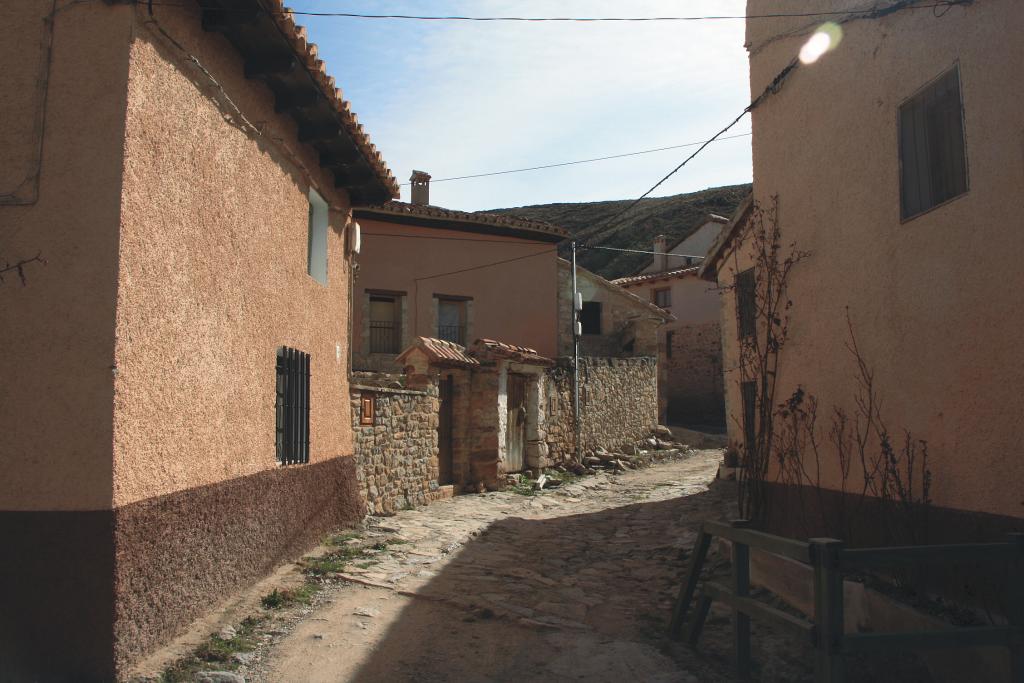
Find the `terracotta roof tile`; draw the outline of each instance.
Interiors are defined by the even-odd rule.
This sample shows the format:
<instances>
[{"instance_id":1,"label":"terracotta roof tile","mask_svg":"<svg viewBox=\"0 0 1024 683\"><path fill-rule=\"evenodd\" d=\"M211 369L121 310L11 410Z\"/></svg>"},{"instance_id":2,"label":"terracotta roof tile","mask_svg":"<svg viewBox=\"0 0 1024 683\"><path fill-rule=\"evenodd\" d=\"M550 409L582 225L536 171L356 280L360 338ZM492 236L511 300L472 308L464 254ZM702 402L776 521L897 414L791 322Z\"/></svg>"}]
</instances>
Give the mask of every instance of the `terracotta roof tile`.
<instances>
[{"instance_id":1,"label":"terracotta roof tile","mask_svg":"<svg viewBox=\"0 0 1024 683\"><path fill-rule=\"evenodd\" d=\"M350 103L345 100L341 90L337 88L335 79L327 74L326 65L318 56L318 49L315 43L309 43L306 28L296 23L290 9L285 6L283 0L268 0L270 14L295 51L303 65L331 104L338 116L339 122L349 135L368 163L380 182L384 184L394 198L399 196L399 186L397 180L387 166L381 154L370 140L369 136L352 111Z\"/></svg>"},{"instance_id":2,"label":"terracotta roof tile","mask_svg":"<svg viewBox=\"0 0 1024 683\"><path fill-rule=\"evenodd\" d=\"M643 282L667 278L681 277L691 275L697 276L701 266L689 266L687 267L664 271L624 277L612 280L613 285L626 286Z\"/></svg>"},{"instance_id":3,"label":"terracotta roof tile","mask_svg":"<svg viewBox=\"0 0 1024 683\"><path fill-rule=\"evenodd\" d=\"M397 361L402 363L407 354L416 349L422 350L427 356L430 363L434 365L439 365L469 367L479 366L481 362L467 354L466 348L456 343L440 339L420 336L414 339L412 344L398 356Z\"/></svg>"},{"instance_id":4,"label":"terracotta roof tile","mask_svg":"<svg viewBox=\"0 0 1024 683\"><path fill-rule=\"evenodd\" d=\"M399 201L390 201L382 205L358 209L358 217L378 217L382 220L387 220L387 216L416 217L461 223L470 226L503 228L510 232L519 233L528 238L532 235L548 241L560 241L569 237L568 231L550 223L503 214L496 214L477 212L465 212L432 205L413 204Z\"/></svg>"},{"instance_id":5,"label":"terracotta roof tile","mask_svg":"<svg viewBox=\"0 0 1024 683\"><path fill-rule=\"evenodd\" d=\"M469 350L475 356L482 356L488 359L497 358L511 360L521 363L537 365L554 365L555 361L539 354L536 350L526 347L514 345L490 339L478 339Z\"/></svg>"}]
</instances>

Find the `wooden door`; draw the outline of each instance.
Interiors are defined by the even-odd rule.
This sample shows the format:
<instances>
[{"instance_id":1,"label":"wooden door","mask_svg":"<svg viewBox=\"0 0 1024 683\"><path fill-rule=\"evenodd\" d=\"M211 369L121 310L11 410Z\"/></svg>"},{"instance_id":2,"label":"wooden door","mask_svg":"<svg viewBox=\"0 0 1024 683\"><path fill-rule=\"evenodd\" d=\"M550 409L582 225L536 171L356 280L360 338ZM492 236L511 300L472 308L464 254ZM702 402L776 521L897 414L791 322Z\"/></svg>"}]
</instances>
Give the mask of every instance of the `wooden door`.
<instances>
[{"instance_id":1,"label":"wooden door","mask_svg":"<svg viewBox=\"0 0 1024 683\"><path fill-rule=\"evenodd\" d=\"M508 378L507 401L507 426L505 472L518 472L523 470L525 465L524 456L526 437L526 395L527 377L509 373Z\"/></svg>"},{"instance_id":2,"label":"wooden door","mask_svg":"<svg viewBox=\"0 0 1024 683\"><path fill-rule=\"evenodd\" d=\"M453 484L452 446L453 424L453 376L448 376L441 379L439 385L439 401L440 405L438 427L438 485Z\"/></svg>"}]
</instances>

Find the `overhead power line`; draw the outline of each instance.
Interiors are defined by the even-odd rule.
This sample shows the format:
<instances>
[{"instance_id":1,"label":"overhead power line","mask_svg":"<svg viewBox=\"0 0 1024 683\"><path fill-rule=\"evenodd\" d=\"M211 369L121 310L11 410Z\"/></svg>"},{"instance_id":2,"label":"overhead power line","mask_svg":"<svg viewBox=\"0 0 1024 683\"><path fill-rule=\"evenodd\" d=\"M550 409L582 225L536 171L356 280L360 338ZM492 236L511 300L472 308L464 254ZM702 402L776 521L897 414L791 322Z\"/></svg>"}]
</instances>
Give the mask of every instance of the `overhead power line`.
<instances>
[{"instance_id":1,"label":"overhead power line","mask_svg":"<svg viewBox=\"0 0 1024 683\"><path fill-rule=\"evenodd\" d=\"M635 156L683 148L701 145L702 141L675 145L607 156L521 168L436 179L431 179L432 184L442 182L478 178L553 168ZM750 132L729 136L725 136L717 139L716 142L750 136ZM402 186L407 186L412 183L401 183Z\"/></svg>"},{"instance_id":2,"label":"overhead power line","mask_svg":"<svg viewBox=\"0 0 1024 683\"><path fill-rule=\"evenodd\" d=\"M672 253L622 248L592 245L586 246L581 247L581 249L595 249L612 251L633 253L682 258L693 258L702 259L707 258L703 255L676 254Z\"/></svg>"},{"instance_id":3,"label":"overhead power line","mask_svg":"<svg viewBox=\"0 0 1024 683\"><path fill-rule=\"evenodd\" d=\"M436 22L512 22L535 23L557 22L566 23L603 23L608 22L631 23L660 22L681 22L791 18L810 18L817 17L852 16L872 17L881 15L887 8L872 7L861 10L804 12L786 12L742 15L706 15L638 17L544 17L498 16L435 15L373 14L347 12L303 11L290 9L279 13L300 16L346 18L369 20L410 20ZM948 8L961 3L960 0L938 0L927 4L915 5L909 9L929 9ZM143 1L150 6L185 6L182 2L135 0L136 4ZM226 8L221 12L245 11Z\"/></svg>"},{"instance_id":4,"label":"overhead power line","mask_svg":"<svg viewBox=\"0 0 1024 683\"><path fill-rule=\"evenodd\" d=\"M415 282L468 272L522 260L534 257L558 252L557 248L553 248L517 257L484 264L448 272L433 275L414 278Z\"/></svg>"}]
</instances>

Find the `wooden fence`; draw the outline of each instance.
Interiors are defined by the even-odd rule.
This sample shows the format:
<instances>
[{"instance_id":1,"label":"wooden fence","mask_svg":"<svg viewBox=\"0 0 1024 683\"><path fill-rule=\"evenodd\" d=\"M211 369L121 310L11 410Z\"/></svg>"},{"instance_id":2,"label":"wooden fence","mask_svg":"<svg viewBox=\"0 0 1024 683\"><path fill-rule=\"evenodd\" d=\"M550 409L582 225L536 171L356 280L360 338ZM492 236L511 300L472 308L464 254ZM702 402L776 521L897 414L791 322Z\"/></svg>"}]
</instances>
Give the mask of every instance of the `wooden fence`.
<instances>
[{"instance_id":1,"label":"wooden fence","mask_svg":"<svg viewBox=\"0 0 1024 683\"><path fill-rule=\"evenodd\" d=\"M943 649L1000 645L1010 650L1012 683L1024 683L1024 534L1010 534L1008 542L848 549L840 539L818 538L802 542L750 529L745 519L729 523L705 522L695 544L688 572L674 607L670 629L672 639L679 640L684 634L690 645L696 645L714 599L733 608L735 666L739 678L749 678L751 670L750 641L750 618L763 619L812 645L815 650L815 678L821 683L836 683L845 679L844 657L849 654L899 650ZM888 569L921 564L1006 563L1010 566L1006 612L1009 625L954 628L940 631L885 633L844 633L843 572ZM788 558L813 568L814 621L783 612L750 597L750 548ZM715 536L732 541L733 555L729 585L708 581L703 584L691 618L686 622L711 542Z\"/></svg>"}]
</instances>

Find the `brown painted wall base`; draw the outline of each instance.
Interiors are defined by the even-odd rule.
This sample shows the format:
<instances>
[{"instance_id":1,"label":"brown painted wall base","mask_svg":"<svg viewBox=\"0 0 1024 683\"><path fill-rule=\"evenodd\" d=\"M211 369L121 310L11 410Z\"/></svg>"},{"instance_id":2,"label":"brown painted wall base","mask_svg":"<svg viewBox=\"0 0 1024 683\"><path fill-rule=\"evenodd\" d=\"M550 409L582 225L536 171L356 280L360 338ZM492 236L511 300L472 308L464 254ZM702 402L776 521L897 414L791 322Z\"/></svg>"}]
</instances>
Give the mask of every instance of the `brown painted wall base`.
<instances>
[{"instance_id":1,"label":"brown painted wall base","mask_svg":"<svg viewBox=\"0 0 1024 683\"><path fill-rule=\"evenodd\" d=\"M202 488L192 489L125 506L113 512L42 513L0 512L0 541L7 557L0 567L0 681L108 681L123 675L129 666L231 593L245 587L280 564L319 542L328 531L359 522L365 509L357 490L354 457L340 457L318 464L284 467Z\"/></svg>"},{"instance_id":2,"label":"brown painted wall base","mask_svg":"<svg viewBox=\"0 0 1024 683\"><path fill-rule=\"evenodd\" d=\"M883 546L1004 541L1009 532L1024 532L1024 518L1003 516L932 506L910 506L898 509L888 508L873 498L861 501L859 496L824 489L819 492L813 488L769 483L770 508L764 529L772 533L802 540L814 537L832 537L844 540L848 547L879 547ZM1007 565L975 564L971 566L950 567L932 564L906 570L897 578L917 588L919 593L936 594L955 601L1001 614L1006 604Z\"/></svg>"},{"instance_id":3,"label":"brown painted wall base","mask_svg":"<svg viewBox=\"0 0 1024 683\"><path fill-rule=\"evenodd\" d=\"M110 511L62 512L36 512L2 511L0 515L0 675L0 681L110 681L113 677L113 623L114 613L113 516Z\"/></svg>"}]
</instances>

